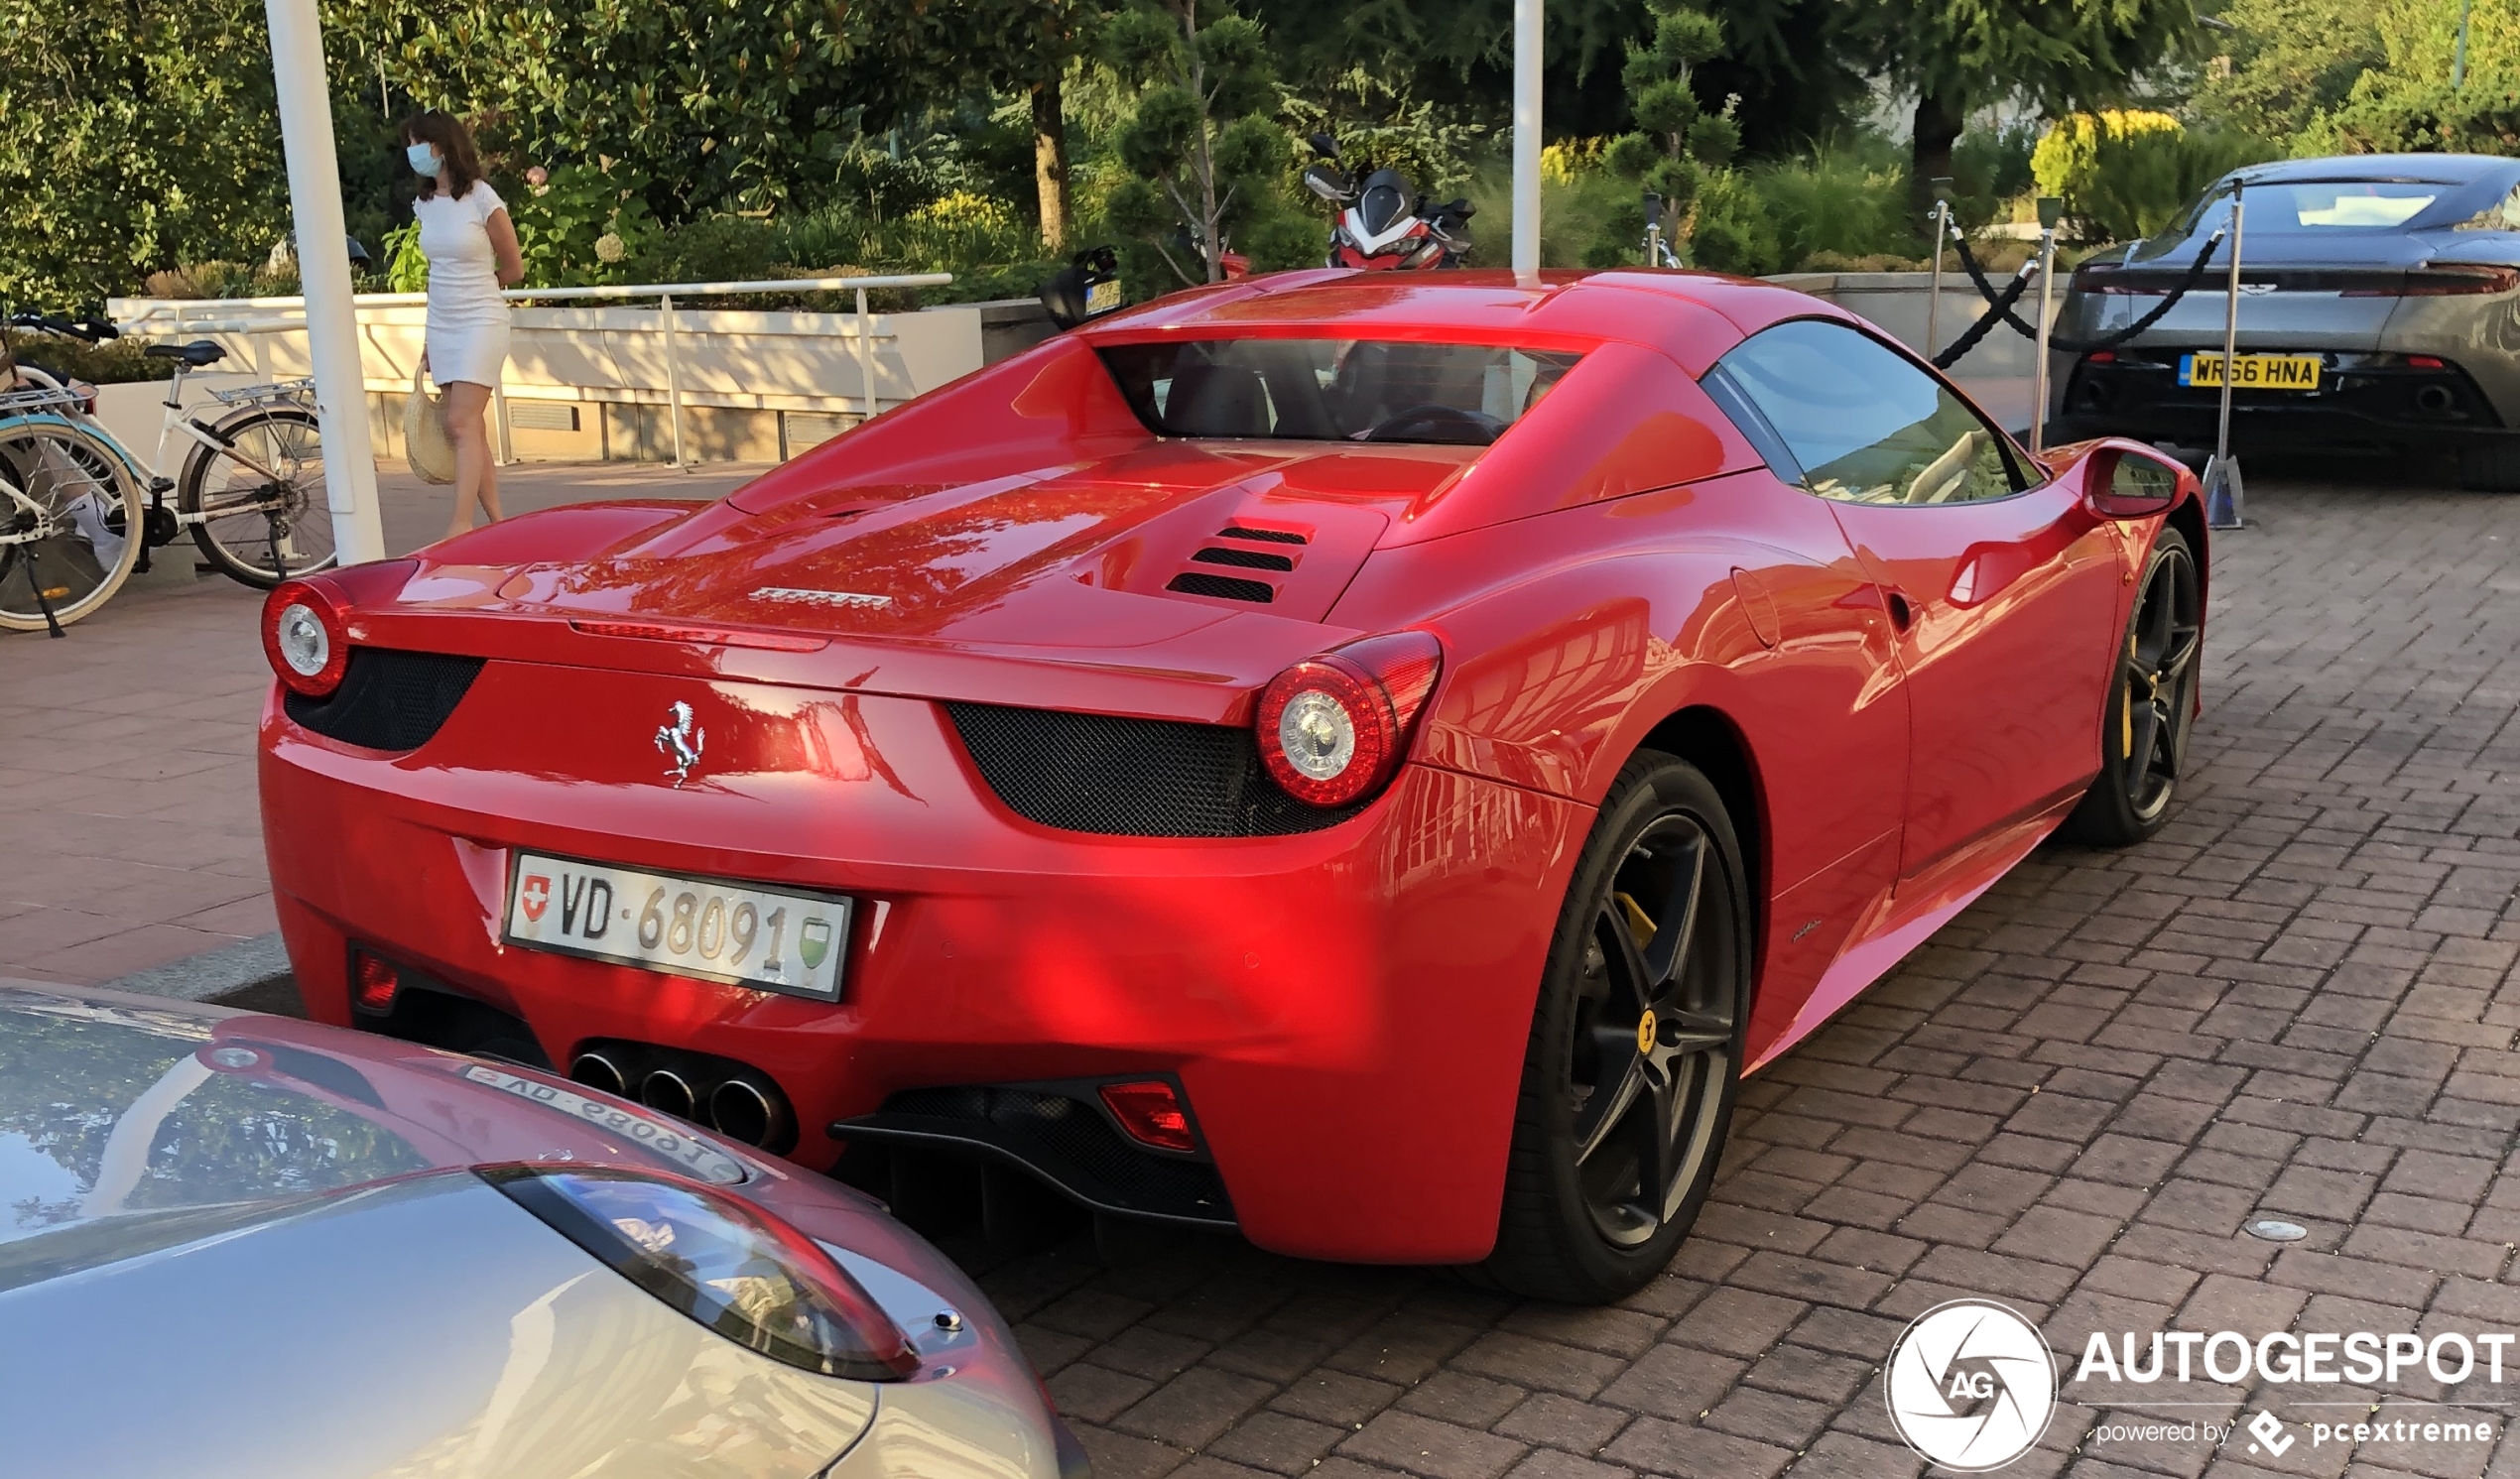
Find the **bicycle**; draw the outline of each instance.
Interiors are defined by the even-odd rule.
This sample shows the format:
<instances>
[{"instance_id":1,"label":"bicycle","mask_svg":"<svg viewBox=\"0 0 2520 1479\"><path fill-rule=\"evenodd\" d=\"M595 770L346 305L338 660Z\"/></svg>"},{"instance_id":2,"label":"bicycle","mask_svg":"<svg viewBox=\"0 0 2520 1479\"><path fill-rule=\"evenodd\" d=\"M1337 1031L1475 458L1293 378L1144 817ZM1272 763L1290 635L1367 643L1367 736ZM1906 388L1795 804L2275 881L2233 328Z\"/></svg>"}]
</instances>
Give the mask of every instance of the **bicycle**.
<instances>
[{"instance_id":1,"label":"bicycle","mask_svg":"<svg viewBox=\"0 0 2520 1479\"><path fill-rule=\"evenodd\" d=\"M150 569L149 550L170 544L188 528L208 565L247 585L269 589L288 577L331 567L337 560L324 483L319 425L314 411L312 381L300 379L209 392L211 399L230 410L207 422L185 413L183 391L187 376L225 359L225 349L209 340L178 345L150 345L143 355L173 362L158 444L148 469L89 415L89 425L147 496L140 526L144 534L137 570ZM89 343L121 335L113 325L92 319L76 322L38 313L19 313L10 322ZM165 475L170 438L180 436L192 443L176 478ZM67 389L56 372L21 364L21 372ZM177 496L173 510L165 504L169 492Z\"/></svg>"},{"instance_id":2,"label":"bicycle","mask_svg":"<svg viewBox=\"0 0 2520 1479\"><path fill-rule=\"evenodd\" d=\"M79 396L66 388L42 386L20 390L0 389L0 630L45 630L61 638L64 626L96 610L122 586L137 564L142 543L129 535L143 524L137 489L122 470L118 451L77 419ZM7 356L0 351L0 388L12 383Z\"/></svg>"}]
</instances>

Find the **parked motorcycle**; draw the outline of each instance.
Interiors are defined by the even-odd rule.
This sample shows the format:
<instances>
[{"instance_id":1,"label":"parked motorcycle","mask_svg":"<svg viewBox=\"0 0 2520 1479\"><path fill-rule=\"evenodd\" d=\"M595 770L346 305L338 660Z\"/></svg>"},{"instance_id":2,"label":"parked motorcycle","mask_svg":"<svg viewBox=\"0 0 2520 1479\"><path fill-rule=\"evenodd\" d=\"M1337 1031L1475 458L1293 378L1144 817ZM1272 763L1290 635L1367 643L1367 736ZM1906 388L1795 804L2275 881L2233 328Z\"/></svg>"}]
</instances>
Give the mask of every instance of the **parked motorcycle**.
<instances>
[{"instance_id":1,"label":"parked motorcycle","mask_svg":"<svg viewBox=\"0 0 2520 1479\"><path fill-rule=\"evenodd\" d=\"M1397 169L1360 167L1361 179L1340 168L1336 142L1327 133L1316 133L1309 142L1320 159L1306 170L1303 181L1315 193L1338 208L1329 239L1327 266L1374 270L1430 270L1461 266L1471 244L1466 226L1475 209L1465 197L1438 205L1420 200L1409 181Z\"/></svg>"}]
</instances>

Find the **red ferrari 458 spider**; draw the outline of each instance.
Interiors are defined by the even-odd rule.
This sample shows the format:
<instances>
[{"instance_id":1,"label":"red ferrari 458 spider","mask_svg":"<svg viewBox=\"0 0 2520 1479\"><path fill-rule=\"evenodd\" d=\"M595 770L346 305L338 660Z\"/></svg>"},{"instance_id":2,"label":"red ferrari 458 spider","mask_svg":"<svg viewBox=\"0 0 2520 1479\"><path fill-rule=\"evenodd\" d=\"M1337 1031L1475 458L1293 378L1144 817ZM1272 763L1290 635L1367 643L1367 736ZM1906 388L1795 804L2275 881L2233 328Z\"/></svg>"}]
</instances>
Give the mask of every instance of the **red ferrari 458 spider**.
<instances>
[{"instance_id":1,"label":"red ferrari 458 spider","mask_svg":"<svg viewBox=\"0 0 2520 1479\"><path fill-rule=\"evenodd\" d=\"M1788 289L1690 273L1368 275L1307 272L1191 291L1067 333L868 424L713 503L592 503L516 518L398 559L288 582L269 598L261 779L271 872L296 977L319 1019L553 1065L817 1167L865 1147L948 1151L1027 1171L1101 1211L1237 1229L1266 1249L1340 1260L1477 1264L1506 1288L1574 1301L1618 1297L1667 1263L1708 1188L1740 1078L1809 1034L2053 832L2126 844L2162 823L2197 710L2206 546L2194 478L2140 444L2099 441L2031 456L1924 364L1855 318Z\"/></svg>"}]
</instances>

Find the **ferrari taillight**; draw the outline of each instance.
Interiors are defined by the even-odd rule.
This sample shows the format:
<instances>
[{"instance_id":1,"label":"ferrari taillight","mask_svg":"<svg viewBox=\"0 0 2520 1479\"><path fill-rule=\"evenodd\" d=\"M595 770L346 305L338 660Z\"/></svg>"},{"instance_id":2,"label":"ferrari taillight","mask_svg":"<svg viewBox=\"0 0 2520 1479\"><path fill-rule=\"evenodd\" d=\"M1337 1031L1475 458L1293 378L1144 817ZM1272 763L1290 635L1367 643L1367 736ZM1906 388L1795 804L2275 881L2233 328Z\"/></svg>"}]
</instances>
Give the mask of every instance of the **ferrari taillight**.
<instances>
[{"instance_id":1,"label":"ferrari taillight","mask_svg":"<svg viewBox=\"0 0 2520 1479\"><path fill-rule=\"evenodd\" d=\"M851 1276L808 1236L763 1209L679 1177L625 1170L517 1164L475 1168L476 1174L616 1273L687 1316L774 1360L820 1374L866 1381L894 1380L916 1373L919 1359L899 1326Z\"/></svg>"},{"instance_id":2,"label":"ferrari taillight","mask_svg":"<svg viewBox=\"0 0 2520 1479\"><path fill-rule=\"evenodd\" d=\"M344 600L326 581L301 578L281 582L266 599L263 610L263 645L270 665L281 681L295 691L310 697L325 697L337 688L345 671L349 647Z\"/></svg>"},{"instance_id":3,"label":"ferrari taillight","mask_svg":"<svg viewBox=\"0 0 2520 1479\"><path fill-rule=\"evenodd\" d=\"M1323 807L1343 806L1371 795L1388 782L1402 760L1410 730L1433 689L1442 666L1442 646L1430 632L1410 631L1364 639L1300 663L1281 674L1262 690L1256 721L1258 747L1272 779L1295 800Z\"/></svg>"}]
</instances>

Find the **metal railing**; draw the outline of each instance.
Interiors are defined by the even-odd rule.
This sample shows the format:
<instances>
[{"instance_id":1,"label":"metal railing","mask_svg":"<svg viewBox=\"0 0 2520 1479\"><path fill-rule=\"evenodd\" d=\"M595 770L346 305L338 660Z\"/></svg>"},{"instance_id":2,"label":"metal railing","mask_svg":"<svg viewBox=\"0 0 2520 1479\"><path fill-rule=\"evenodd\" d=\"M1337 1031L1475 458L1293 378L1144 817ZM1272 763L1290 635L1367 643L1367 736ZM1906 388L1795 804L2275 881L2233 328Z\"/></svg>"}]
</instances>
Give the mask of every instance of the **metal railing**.
<instances>
[{"instance_id":1,"label":"metal railing","mask_svg":"<svg viewBox=\"0 0 2520 1479\"><path fill-rule=\"evenodd\" d=\"M930 273L730 282L510 289L501 295L511 303L658 299L667 372L667 396L675 464L688 472L677 337L676 298L723 297L796 292L853 292L855 303L853 337L862 380L864 421L878 414L873 334L867 295L874 291L946 286L954 280L949 273ZM300 296L196 301L199 313L228 315L196 318L194 305L157 305L118 327L138 338L193 333L263 333L303 326L304 300ZM427 294L365 294L353 298L354 309L426 306ZM504 394L499 399L499 429L503 454L509 439ZM249 317L233 316L238 308L277 310Z\"/></svg>"}]
</instances>

